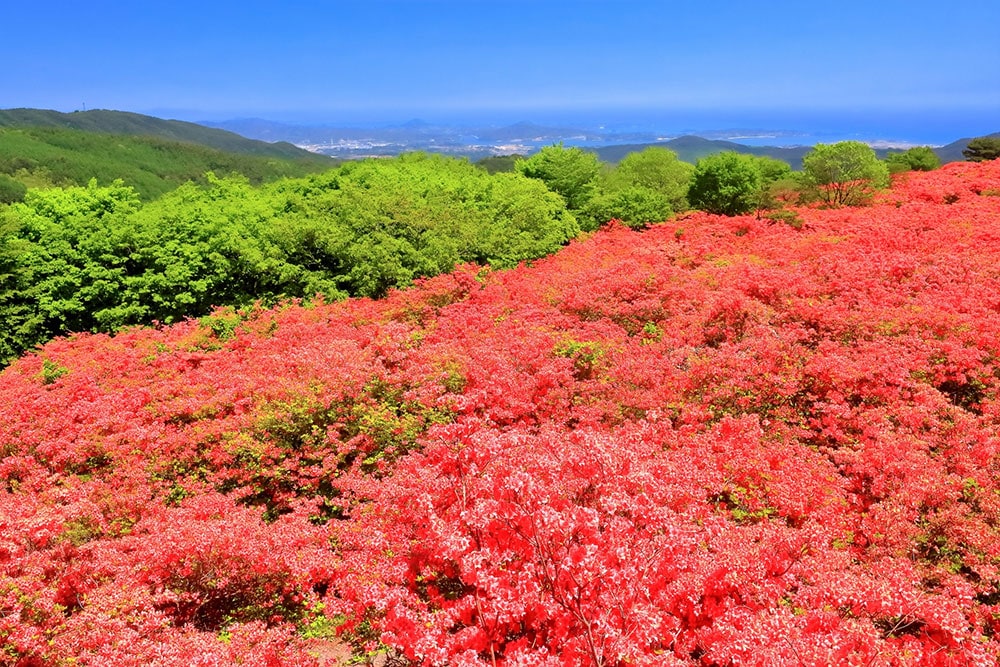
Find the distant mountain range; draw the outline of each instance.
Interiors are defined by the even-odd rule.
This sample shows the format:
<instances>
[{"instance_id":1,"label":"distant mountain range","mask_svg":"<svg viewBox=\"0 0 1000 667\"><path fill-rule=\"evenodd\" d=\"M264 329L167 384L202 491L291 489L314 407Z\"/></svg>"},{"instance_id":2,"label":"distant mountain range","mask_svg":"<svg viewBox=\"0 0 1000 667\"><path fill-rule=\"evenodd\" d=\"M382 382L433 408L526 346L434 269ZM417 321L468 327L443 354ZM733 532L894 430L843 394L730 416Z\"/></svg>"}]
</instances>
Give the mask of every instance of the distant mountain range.
<instances>
[{"instance_id":1,"label":"distant mountain range","mask_svg":"<svg viewBox=\"0 0 1000 667\"><path fill-rule=\"evenodd\" d=\"M342 141L391 142L419 143L431 141L445 145L469 145L503 142L532 142L545 138L558 137L597 142L615 141L621 143L652 139L651 133L609 133L562 127L545 126L525 121L503 126L462 127L430 123L417 118L398 125L379 127L348 127L333 125L294 125L259 119L240 119L218 122L200 121L205 126L228 130L249 137L266 141L286 140L297 145L326 143Z\"/></svg>"},{"instance_id":2,"label":"distant mountain range","mask_svg":"<svg viewBox=\"0 0 1000 667\"><path fill-rule=\"evenodd\" d=\"M0 127L31 126L71 128L99 133L148 136L200 145L234 153L296 159L319 154L346 159L379 156L390 156L409 151L429 151L477 159L496 155L529 154L544 146L560 142L594 151L604 161L614 163L629 153L655 145L673 149L683 161L694 162L709 154L727 151L769 156L786 161L796 169L800 167L802 157L811 150L811 146L752 146L718 138L725 133L709 133L709 137L694 136L666 137L647 131L589 130L522 122L499 126L463 127L432 123L417 119L399 125L380 127L345 127L333 125L298 125L259 119L245 119L195 123L157 118L129 112L97 110L68 113L34 109L0 109ZM964 160L961 152L971 138L967 137L934 149L944 163ZM754 130L730 130L728 136L754 136ZM882 158L894 149L879 148L875 150Z\"/></svg>"},{"instance_id":3,"label":"distant mountain range","mask_svg":"<svg viewBox=\"0 0 1000 667\"><path fill-rule=\"evenodd\" d=\"M615 163L627 154L653 145L671 148L684 161L693 162L709 154L727 151L769 156L786 161L795 168L800 168L802 157L811 150L811 146L752 146L723 139L688 135L673 138L658 136L652 132L599 131L522 122L502 126L462 127L434 124L417 119L399 125L382 127L344 127L332 125L294 125L258 119L242 119L220 122L203 122L208 126L267 141L283 140L328 155L345 158L395 155L405 151L420 150L445 153L477 159L489 156L531 153L546 145L560 142L594 151L606 162ZM964 160L961 152L971 138L964 138L934 149L943 162ZM739 136L754 136L754 130L731 130ZM877 148L876 152L882 157L897 149ZM726 136L721 132L712 134ZM792 135L781 137L786 140Z\"/></svg>"},{"instance_id":4,"label":"distant mountain range","mask_svg":"<svg viewBox=\"0 0 1000 667\"><path fill-rule=\"evenodd\" d=\"M226 130L264 141L286 141L315 152L341 158L389 156L415 150L445 153L474 159L495 155L532 152L545 145L560 141L575 145L601 145L655 140L655 136L648 133L605 133L571 128L542 126L527 121L504 126L460 127L430 123L417 119L399 125L380 127L348 127L329 125L293 125L258 119L242 119L222 122L202 121L205 126Z\"/></svg>"}]
</instances>

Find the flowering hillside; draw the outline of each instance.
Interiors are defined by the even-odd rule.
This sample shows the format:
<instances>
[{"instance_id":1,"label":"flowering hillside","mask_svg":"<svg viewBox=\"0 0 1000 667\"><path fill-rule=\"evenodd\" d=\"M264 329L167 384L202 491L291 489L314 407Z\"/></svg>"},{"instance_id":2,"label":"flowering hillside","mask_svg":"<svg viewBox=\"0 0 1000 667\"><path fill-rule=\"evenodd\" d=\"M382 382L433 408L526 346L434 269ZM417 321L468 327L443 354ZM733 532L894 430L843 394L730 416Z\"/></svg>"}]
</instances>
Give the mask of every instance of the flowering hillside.
<instances>
[{"instance_id":1,"label":"flowering hillside","mask_svg":"<svg viewBox=\"0 0 1000 667\"><path fill-rule=\"evenodd\" d=\"M696 214L637 233L621 226L601 231L532 266L494 273L471 266L385 298L217 314L171 327L57 340L0 373L0 665L40 666L322 665L343 641L359 655L387 652L395 665L995 665L1000 647L1000 160L906 175L871 208L800 211L802 230L772 221Z\"/></svg>"}]
</instances>

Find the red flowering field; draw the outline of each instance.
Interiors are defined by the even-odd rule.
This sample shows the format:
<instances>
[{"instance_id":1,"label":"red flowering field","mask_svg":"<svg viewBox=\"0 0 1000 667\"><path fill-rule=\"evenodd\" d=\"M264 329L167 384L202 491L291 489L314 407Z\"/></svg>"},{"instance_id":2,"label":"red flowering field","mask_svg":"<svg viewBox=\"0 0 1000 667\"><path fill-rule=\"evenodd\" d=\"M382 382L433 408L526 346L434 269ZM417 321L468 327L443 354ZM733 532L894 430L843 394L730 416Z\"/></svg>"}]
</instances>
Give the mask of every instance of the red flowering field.
<instances>
[{"instance_id":1,"label":"red flowering field","mask_svg":"<svg viewBox=\"0 0 1000 667\"><path fill-rule=\"evenodd\" d=\"M497 273L470 266L385 298L231 312L175 326L56 340L0 373L0 664L18 666L332 666L339 651L401 665L704 665L995 665L1000 650L1000 160L905 175L871 207L800 211L802 229L764 220L695 214L639 232L612 226L531 265Z\"/></svg>"}]
</instances>

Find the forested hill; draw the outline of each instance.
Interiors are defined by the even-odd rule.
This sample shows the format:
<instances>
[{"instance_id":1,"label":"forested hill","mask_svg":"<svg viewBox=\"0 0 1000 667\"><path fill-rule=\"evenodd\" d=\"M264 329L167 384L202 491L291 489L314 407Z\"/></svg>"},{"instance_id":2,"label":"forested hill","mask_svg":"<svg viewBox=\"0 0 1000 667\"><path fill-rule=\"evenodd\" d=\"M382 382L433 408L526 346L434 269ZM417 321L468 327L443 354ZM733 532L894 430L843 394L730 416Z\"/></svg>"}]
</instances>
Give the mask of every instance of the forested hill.
<instances>
[{"instance_id":1,"label":"forested hill","mask_svg":"<svg viewBox=\"0 0 1000 667\"><path fill-rule=\"evenodd\" d=\"M246 138L234 133L179 120L167 120L135 113L109 110L96 110L67 113L49 110L18 108L0 110L0 127L50 127L67 128L107 134L156 137L172 141L198 144L227 152L277 158L315 158L314 154L286 142L270 143Z\"/></svg>"},{"instance_id":2,"label":"forested hill","mask_svg":"<svg viewBox=\"0 0 1000 667\"><path fill-rule=\"evenodd\" d=\"M23 196L24 187L75 186L85 185L92 179L105 186L118 179L134 188L143 200L153 199L188 181L205 182L205 173L211 171L223 176L237 171L254 183L268 182L284 177L298 177L336 167L336 160L302 151L302 157L284 157L226 151L201 145L150 136L131 136L57 127L3 127L0 120L0 201L11 201ZM4 196L10 190L13 196Z\"/></svg>"}]
</instances>

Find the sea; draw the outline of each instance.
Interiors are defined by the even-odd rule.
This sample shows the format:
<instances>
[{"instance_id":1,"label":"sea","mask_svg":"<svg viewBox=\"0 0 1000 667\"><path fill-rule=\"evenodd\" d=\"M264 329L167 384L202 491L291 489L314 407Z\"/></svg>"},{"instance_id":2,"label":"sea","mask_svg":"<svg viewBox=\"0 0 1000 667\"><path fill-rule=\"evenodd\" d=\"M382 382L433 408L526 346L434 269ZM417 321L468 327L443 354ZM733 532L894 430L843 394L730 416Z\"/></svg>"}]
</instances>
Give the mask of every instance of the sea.
<instances>
[{"instance_id":1,"label":"sea","mask_svg":"<svg viewBox=\"0 0 1000 667\"><path fill-rule=\"evenodd\" d=\"M543 125L557 124L618 133L653 133L664 140L684 135L694 135L709 139L726 140L753 146L804 146L850 140L862 141L878 148L906 148L914 146L941 146L960 139L1000 132L1000 109L950 110L734 110L716 109L696 111L654 110L609 110L582 112L567 111L555 114L538 111L530 117L533 122Z\"/></svg>"},{"instance_id":2,"label":"sea","mask_svg":"<svg viewBox=\"0 0 1000 667\"><path fill-rule=\"evenodd\" d=\"M522 122L548 127L578 129L625 136L634 135L666 140L685 135L694 135L709 139L726 140L753 146L805 146L849 140L863 141L879 148L905 148L924 145L940 146L962 139L1000 132L1000 108L970 109L852 109L830 110L796 109L625 109L609 107L593 109L537 109L454 111L412 109L368 111L359 116L312 112L311 122L345 126L388 127L401 125L415 118L440 126L465 127L500 126ZM605 141L579 143L601 145Z\"/></svg>"}]
</instances>

